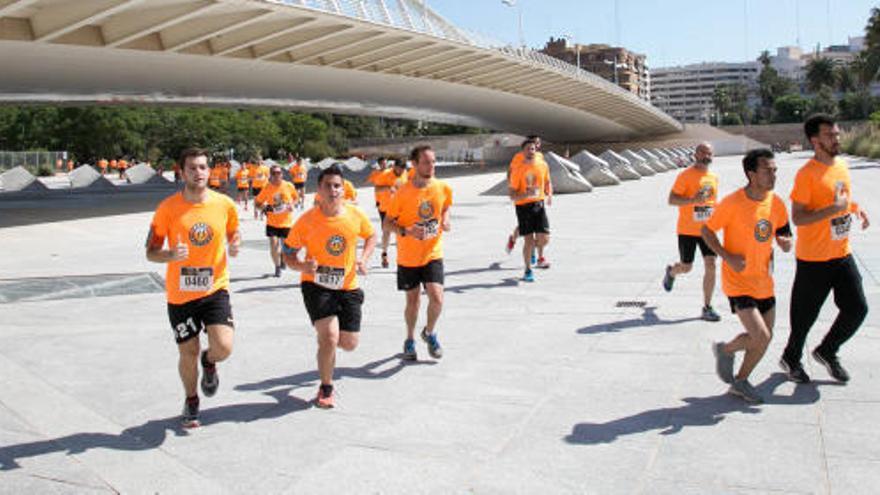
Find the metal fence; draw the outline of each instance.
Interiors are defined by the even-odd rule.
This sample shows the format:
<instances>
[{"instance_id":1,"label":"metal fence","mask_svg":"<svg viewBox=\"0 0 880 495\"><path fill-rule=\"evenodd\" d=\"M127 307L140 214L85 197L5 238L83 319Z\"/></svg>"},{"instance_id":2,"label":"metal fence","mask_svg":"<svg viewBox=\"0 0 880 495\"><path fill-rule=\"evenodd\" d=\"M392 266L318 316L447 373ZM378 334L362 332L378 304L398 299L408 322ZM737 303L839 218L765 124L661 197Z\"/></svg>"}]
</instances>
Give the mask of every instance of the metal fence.
<instances>
[{"instance_id":1,"label":"metal fence","mask_svg":"<svg viewBox=\"0 0 880 495\"><path fill-rule=\"evenodd\" d=\"M18 166L22 166L36 176L41 168L48 169L55 171L59 159L63 162L67 161L68 153L63 151L0 151L0 171L7 170Z\"/></svg>"}]
</instances>

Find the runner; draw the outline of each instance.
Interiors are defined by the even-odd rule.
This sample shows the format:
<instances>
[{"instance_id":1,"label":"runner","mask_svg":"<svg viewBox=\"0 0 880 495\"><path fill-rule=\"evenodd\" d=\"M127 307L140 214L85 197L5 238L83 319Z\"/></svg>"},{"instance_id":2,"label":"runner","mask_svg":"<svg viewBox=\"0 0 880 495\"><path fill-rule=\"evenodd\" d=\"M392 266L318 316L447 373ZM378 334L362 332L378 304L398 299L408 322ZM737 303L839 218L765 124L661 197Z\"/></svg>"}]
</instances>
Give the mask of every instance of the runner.
<instances>
[{"instance_id":1,"label":"runner","mask_svg":"<svg viewBox=\"0 0 880 495\"><path fill-rule=\"evenodd\" d=\"M525 139L535 141L536 145L536 149L535 160L546 165L542 151L542 141L540 137L536 135L530 135ZM505 249L506 254L510 254L515 247L516 240L519 236L519 231L518 226L515 226L511 234L509 235ZM509 181L512 170L516 167L525 159L521 150L514 155L508 168L507 177ZM534 252L531 257L531 263L534 265L538 263L538 258Z\"/></svg>"},{"instance_id":2,"label":"runner","mask_svg":"<svg viewBox=\"0 0 880 495\"><path fill-rule=\"evenodd\" d=\"M106 175L109 164L108 160L102 158L102 159L98 160L97 164L100 170L101 175Z\"/></svg>"},{"instance_id":3,"label":"runner","mask_svg":"<svg viewBox=\"0 0 880 495\"><path fill-rule=\"evenodd\" d=\"M263 164L261 159L258 164L252 168L254 175L252 176L251 185L252 193L254 198L258 197L262 191L268 184L270 170L269 167ZM255 205L254 212L254 220L264 217L264 212Z\"/></svg>"},{"instance_id":4,"label":"runner","mask_svg":"<svg viewBox=\"0 0 880 495\"><path fill-rule=\"evenodd\" d=\"M246 166L242 165L236 173L235 175L237 191L237 196L236 201L240 203L245 211L247 211L249 198L248 197L250 184L249 177L250 173Z\"/></svg>"},{"instance_id":5,"label":"runner","mask_svg":"<svg viewBox=\"0 0 880 495\"><path fill-rule=\"evenodd\" d=\"M210 169L209 180L208 184L211 189L218 192L221 188L222 182L222 177L223 171L221 162L215 162L214 166Z\"/></svg>"},{"instance_id":6,"label":"runner","mask_svg":"<svg viewBox=\"0 0 880 495\"><path fill-rule=\"evenodd\" d=\"M721 317L714 309L711 303L716 281L716 255L706 244L701 236L701 228L710 217L717 199L718 189L718 176L708 169L713 157L713 147L708 143L700 143L695 150L695 164L680 172L669 194L668 204L678 207L679 212L677 225L679 261L672 265L667 265L662 285L667 292L672 290L676 276L691 272L697 246L699 246L704 266L702 320L713 322L720 321Z\"/></svg>"},{"instance_id":7,"label":"runner","mask_svg":"<svg viewBox=\"0 0 880 495\"><path fill-rule=\"evenodd\" d=\"M839 361L838 354L840 347L855 334L867 315L868 308L862 285L862 279L852 255L849 236L853 215L860 220L862 229L867 229L870 223L867 213L853 200L848 163L836 156L840 153L839 128L831 116L817 115L807 119L804 132L814 148L814 157L798 171L791 194L793 223L797 226L796 273L792 289L790 311L790 334L780 364L792 381L806 383L811 380L801 365L802 354L807 335L817 318L822 305L832 290L839 313L821 343L811 352L814 359L825 367L830 375L839 382L846 383L849 379L849 374Z\"/></svg>"},{"instance_id":8,"label":"runner","mask_svg":"<svg viewBox=\"0 0 880 495\"><path fill-rule=\"evenodd\" d=\"M509 195L515 205L518 222L518 232L524 239L523 256L525 267L523 281L534 282L532 267L535 249L539 252L537 268L549 268L549 264L543 256L544 248L549 242L550 228L545 207L552 205L552 185L550 181L549 169L546 163L537 160L537 143L533 140L527 139L522 144L523 161L510 170L509 185Z\"/></svg>"},{"instance_id":9,"label":"runner","mask_svg":"<svg viewBox=\"0 0 880 495\"><path fill-rule=\"evenodd\" d=\"M414 148L410 158L417 172L412 181L406 183L396 192L389 207L385 221L389 230L397 231L397 289L406 292L405 320L407 329L407 336L404 343L403 358L409 360L417 360L414 337L420 303L421 291L423 286L428 296L427 321L420 335L427 345L429 353L435 359L442 359L443 351L436 335L435 326L441 313L443 302L444 269L442 243L443 233L450 230L450 208L452 204L452 190L447 183L435 178L435 155L429 144Z\"/></svg>"},{"instance_id":10,"label":"runner","mask_svg":"<svg viewBox=\"0 0 880 495\"><path fill-rule=\"evenodd\" d=\"M305 186L307 178L307 171L301 160L297 157L292 157L293 160L289 169L290 176L299 198L296 206L301 209L304 207L305 195L306 193Z\"/></svg>"},{"instance_id":11,"label":"runner","mask_svg":"<svg viewBox=\"0 0 880 495\"><path fill-rule=\"evenodd\" d=\"M397 188L404 184L406 180L405 169L406 171L406 161L402 159L396 159L391 168L387 168L382 172L376 175L373 181L375 188L379 211L380 219L384 227L387 209L390 205L393 195ZM390 240L391 231L383 227L382 238L382 247L381 264L382 268L388 268L389 264L387 251Z\"/></svg>"},{"instance_id":12,"label":"runner","mask_svg":"<svg viewBox=\"0 0 880 495\"><path fill-rule=\"evenodd\" d=\"M318 408L334 408L333 377L337 347L350 352L357 347L364 293L359 287L357 274L366 275L368 262L376 243L374 228L364 212L356 206L344 202L342 198L343 188L342 169L334 164L319 173L318 192L327 199L298 218L284 244L284 259L289 267L301 272L301 289L308 314L317 334L318 344L317 360L320 384L315 402ZM358 238L365 239L361 257L356 257Z\"/></svg>"},{"instance_id":13,"label":"runner","mask_svg":"<svg viewBox=\"0 0 880 495\"><path fill-rule=\"evenodd\" d=\"M775 319L775 305L773 271L773 238L783 251L790 252L792 242L787 210L782 199L773 192L777 169L772 152L766 148L749 151L743 160L743 168L748 180L748 185L725 197L709 219L701 228L702 236L708 246L723 258L722 287L730 302L731 311L737 315L745 331L727 343L721 342L714 343L712 348L716 359L716 371L722 380L730 385L729 392L751 403L762 403L763 399L747 379L763 356L771 340ZM738 372L734 375L734 353L744 351L744 357ZM724 244L719 241L716 232L724 229Z\"/></svg>"},{"instance_id":14,"label":"runner","mask_svg":"<svg viewBox=\"0 0 880 495\"><path fill-rule=\"evenodd\" d=\"M288 236L294 221L293 208L299 197L295 188L290 182L283 180L281 166L275 165L270 168L270 178L268 184L254 200L256 208L263 210L266 216L266 235L270 241L270 254L274 269L274 277L280 277L283 266L283 261L281 255L281 245Z\"/></svg>"},{"instance_id":15,"label":"runner","mask_svg":"<svg viewBox=\"0 0 880 495\"><path fill-rule=\"evenodd\" d=\"M201 384L202 393L209 397L216 393L219 383L216 365L231 354L233 342L233 319L228 291L229 281L227 254L237 256L240 244L237 212L234 204L228 197L206 189L209 173L207 151L191 147L183 152L179 163L184 164L185 188L163 201L154 214L146 246L146 258L152 262L167 263L166 284L169 318L179 352L179 372L185 393L182 422L185 427L199 427L198 365L200 361L203 369ZM199 336L203 331L208 335L208 347L202 351ZM164 248L167 239L168 249Z\"/></svg>"},{"instance_id":16,"label":"runner","mask_svg":"<svg viewBox=\"0 0 880 495\"><path fill-rule=\"evenodd\" d=\"M129 163L125 158L121 159L117 162L117 167L119 174L119 179L125 179L124 175L129 165Z\"/></svg>"}]
</instances>

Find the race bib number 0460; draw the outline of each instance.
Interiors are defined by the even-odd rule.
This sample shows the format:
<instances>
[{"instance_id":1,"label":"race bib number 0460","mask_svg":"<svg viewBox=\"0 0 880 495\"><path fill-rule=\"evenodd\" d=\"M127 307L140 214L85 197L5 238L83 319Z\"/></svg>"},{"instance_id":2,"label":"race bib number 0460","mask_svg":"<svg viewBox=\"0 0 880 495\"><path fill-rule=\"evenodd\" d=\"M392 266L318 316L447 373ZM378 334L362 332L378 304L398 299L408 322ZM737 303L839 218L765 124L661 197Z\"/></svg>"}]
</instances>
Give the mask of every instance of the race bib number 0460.
<instances>
[{"instance_id":1,"label":"race bib number 0460","mask_svg":"<svg viewBox=\"0 0 880 495\"><path fill-rule=\"evenodd\" d=\"M181 267L179 289L183 292L205 292L211 289L214 280L213 273L213 268Z\"/></svg>"}]
</instances>

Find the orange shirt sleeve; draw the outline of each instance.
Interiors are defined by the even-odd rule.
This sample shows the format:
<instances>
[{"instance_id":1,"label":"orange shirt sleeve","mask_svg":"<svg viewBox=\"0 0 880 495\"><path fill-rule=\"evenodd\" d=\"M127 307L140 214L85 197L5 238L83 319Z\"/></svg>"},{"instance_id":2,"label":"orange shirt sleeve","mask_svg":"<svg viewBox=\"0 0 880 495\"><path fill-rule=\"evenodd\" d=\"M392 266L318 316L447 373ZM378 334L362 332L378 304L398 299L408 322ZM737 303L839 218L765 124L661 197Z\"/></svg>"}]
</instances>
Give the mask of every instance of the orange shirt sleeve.
<instances>
[{"instance_id":1,"label":"orange shirt sleeve","mask_svg":"<svg viewBox=\"0 0 880 495\"><path fill-rule=\"evenodd\" d=\"M256 197L254 201L260 203L264 203L269 199L270 193L271 188L267 187L261 190L260 194Z\"/></svg>"},{"instance_id":2,"label":"orange shirt sleeve","mask_svg":"<svg viewBox=\"0 0 880 495\"><path fill-rule=\"evenodd\" d=\"M307 229L308 217L304 216L297 221L291 229L288 236L284 241L285 247L291 250L298 250L304 248L304 234Z\"/></svg>"},{"instance_id":3,"label":"orange shirt sleeve","mask_svg":"<svg viewBox=\"0 0 880 495\"><path fill-rule=\"evenodd\" d=\"M147 240L147 245L159 248L163 246L165 241L169 235L169 224L167 212L167 208L162 203L154 214L153 218L151 222L149 238Z\"/></svg>"},{"instance_id":4,"label":"orange shirt sleeve","mask_svg":"<svg viewBox=\"0 0 880 495\"><path fill-rule=\"evenodd\" d=\"M230 236L239 230L239 221L237 209L235 203L230 200L227 200L227 223L226 228L227 236Z\"/></svg>"},{"instance_id":5,"label":"orange shirt sleeve","mask_svg":"<svg viewBox=\"0 0 880 495\"><path fill-rule=\"evenodd\" d=\"M453 203L453 198L452 189L450 185L444 183L444 188L445 196L443 206L443 211L446 211Z\"/></svg>"},{"instance_id":6,"label":"orange shirt sleeve","mask_svg":"<svg viewBox=\"0 0 880 495\"><path fill-rule=\"evenodd\" d=\"M714 210L711 216L705 225L711 230L715 232L725 228L729 222L732 210L731 205L732 201L729 199L725 199L720 202Z\"/></svg>"},{"instance_id":7,"label":"orange shirt sleeve","mask_svg":"<svg viewBox=\"0 0 880 495\"><path fill-rule=\"evenodd\" d=\"M394 219L398 219L400 215L400 195L395 194L391 199L386 212L387 216Z\"/></svg>"},{"instance_id":8,"label":"orange shirt sleeve","mask_svg":"<svg viewBox=\"0 0 880 495\"><path fill-rule=\"evenodd\" d=\"M375 231L374 227L367 216L362 210L358 208L357 210L360 222L359 236L364 239L367 239L374 235Z\"/></svg>"},{"instance_id":9,"label":"orange shirt sleeve","mask_svg":"<svg viewBox=\"0 0 880 495\"><path fill-rule=\"evenodd\" d=\"M812 183L810 175L807 169L803 168L797 173L792 191L791 190L790 199L794 202L804 205L808 205L812 198Z\"/></svg>"},{"instance_id":10,"label":"orange shirt sleeve","mask_svg":"<svg viewBox=\"0 0 880 495\"><path fill-rule=\"evenodd\" d=\"M685 171L682 171L677 177L674 183L671 191L675 194L681 196L685 195L687 182L686 175Z\"/></svg>"}]
</instances>

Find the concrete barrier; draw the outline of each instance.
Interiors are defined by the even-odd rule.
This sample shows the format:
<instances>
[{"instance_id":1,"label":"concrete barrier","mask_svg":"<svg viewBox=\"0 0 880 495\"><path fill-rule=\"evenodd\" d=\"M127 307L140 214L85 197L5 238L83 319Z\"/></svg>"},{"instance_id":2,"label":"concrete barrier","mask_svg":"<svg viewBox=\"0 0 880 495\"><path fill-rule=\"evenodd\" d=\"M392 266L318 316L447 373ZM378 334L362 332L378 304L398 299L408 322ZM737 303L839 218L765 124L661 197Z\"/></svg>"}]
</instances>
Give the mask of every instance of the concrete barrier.
<instances>
[{"instance_id":1,"label":"concrete barrier","mask_svg":"<svg viewBox=\"0 0 880 495\"><path fill-rule=\"evenodd\" d=\"M671 159L671 156L666 154L661 148L652 148L646 151L648 151L653 154L659 159L662 164L664 164L669 171L676 170L680 167Z\"/></svg>"},{"instance_id":2,"label":"concrete barrier","mask_svg":"<svg viewBox=\"0 0 880 495\"><path fill-rule=\"evenodd\" d=\"M656 170L648 165L646 159L640 155L629 149L625 149L619 154L628 160L632 168L636 170L641 176L649 176L657 174Z\"/></svg>"},{"instance_id":3,"label":"concrete barrier","mask_svg":"<svg viewBox=\"0 0 880 495\"><path fill-rule=\"evenodd\" d=\"M102 175L90 165L83 165L78 167L68 174L68 178L72 189L81 190L101 190L116 189L116 186Z\"/></svg>"},{"instance_id":4,"label":"concrete barrier","mask_svg":"<svg viewBox=\"0 0 880 495\"><path fill-rule=\"evenodd\" d=\"M26 169L20 166L18 166L0 174L0 191L5 193L12 192L26 192L45 191L49 189Z\"/></svg>"},{"instance_id":5,"label":"concrete barrier","mask_svg":"<svg viewBox=\"0 0 880 495\"><path fill-rule=\"evenodd\" d=\"M128 182L134 185L146 185L169 186L174 187L174 183L168 180L158 173L151 167L145 163L141 163L125 171L124 175Z\"/></svg>"},{"instance_id":6,"label":"concrete barrier","mask_svg":"<svg viewBox=\"0 0 880 495\"><path fill-rule=\"evenodd\" d=\"M650 167L658 173L662 173L671 170L666 164L662 163L660 159L646 149L642 148L643 149L636 150L636 153L642 156L645 160L648 166Z\"/></svg>"},{"instance_id":7,"label":"concrete barrier","mask_svg":"<svg viewBox=\"0 0 880 495\"><path fill-rule=\"evenodd\" d=\"M621 181L632 180L639 180L642 176L634 169L629 161L619 154L609 149L598 156L609 164L610 171L616 175Z\"/></svg>"},{"instance_id":8,"label":"concrete barrier","mask_svg":"<svg viewBox=\"0 0 880 495\"><path fill-rule=\"evenodd\" d=\"M587 192L592 191L593 186L581 173L578 165L552 152L544 153L544 158L550 170L551 183L552 183L554 194L567 194Z\"/></svg>"},{"instance_id":9,"label":"concrete barrier","mask_svg":"<svg viewBox=\"0 0 880 495\"><path fill-rule=\"evenodd\" d=\"M594 186L605 186L620 185L620 180L610 169L609 163L585 150L583 150L572 157L571 161L580 167L581 175Z\"/></svg>"}]
</instances>

